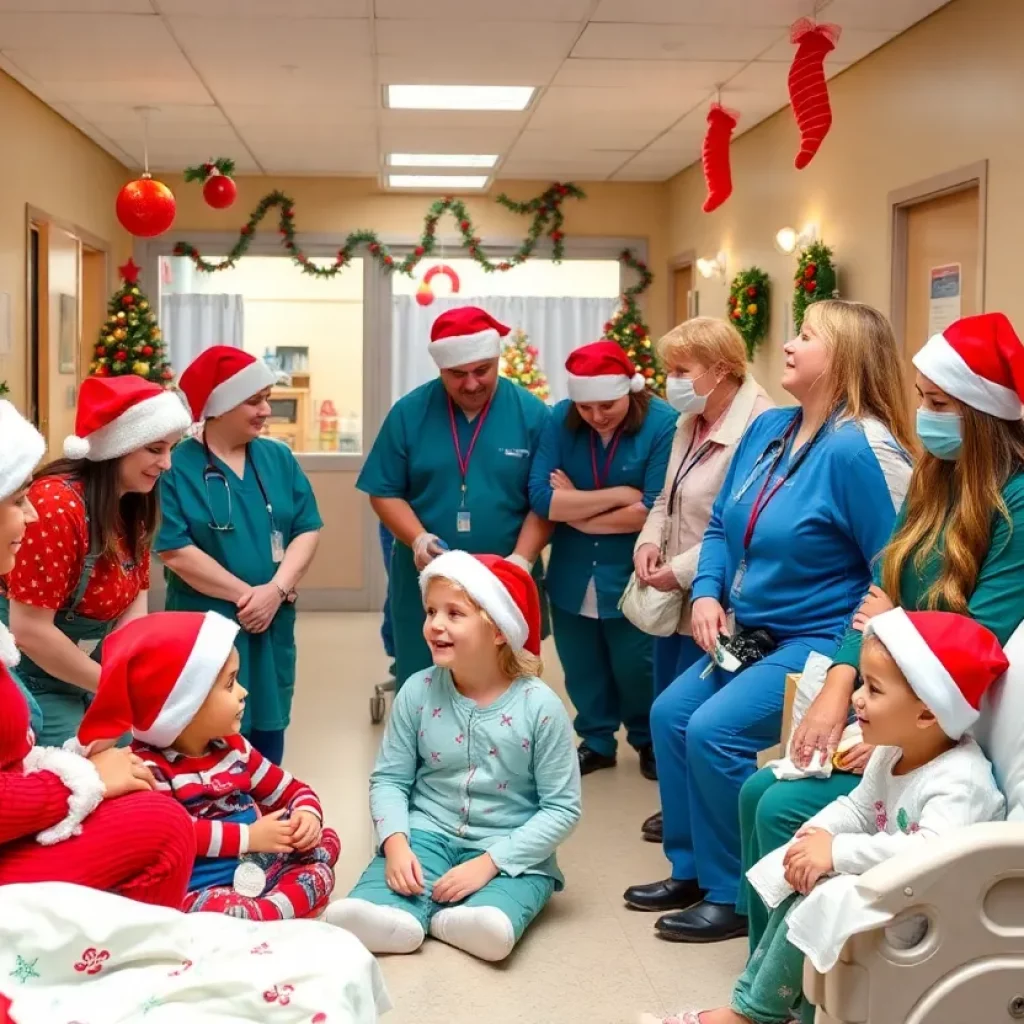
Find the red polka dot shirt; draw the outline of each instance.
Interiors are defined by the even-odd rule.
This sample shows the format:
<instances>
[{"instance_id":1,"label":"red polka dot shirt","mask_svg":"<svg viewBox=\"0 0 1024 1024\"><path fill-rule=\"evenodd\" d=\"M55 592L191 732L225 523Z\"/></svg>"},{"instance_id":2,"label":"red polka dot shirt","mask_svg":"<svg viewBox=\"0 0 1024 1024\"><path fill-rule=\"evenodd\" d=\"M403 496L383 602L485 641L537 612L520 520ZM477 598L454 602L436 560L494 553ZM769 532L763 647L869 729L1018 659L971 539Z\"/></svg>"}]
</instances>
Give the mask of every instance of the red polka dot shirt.
<instances>
[{"instance_id":1,"label":"red polka dot shirt","mask_svg":"<svg viewBox=\"0 0 1024 1024\"><path fill-rule=\"evenodd\" d=\"M28 525L15 568L2 580L8 598L30 606L57 610L65 606L77 590L89 546L89 533L84 506L84 489L80 481L48 476L32 483L28 495L39 516L38 521ZM128 609L141 591L150 589L150 559L148 551L140 563L136 565L127 545L122 539L119 543L119 559L104 553L97 561L89 584L77 610L80 615L102 621L117 619Z\"/></svg>"}]
</instances>

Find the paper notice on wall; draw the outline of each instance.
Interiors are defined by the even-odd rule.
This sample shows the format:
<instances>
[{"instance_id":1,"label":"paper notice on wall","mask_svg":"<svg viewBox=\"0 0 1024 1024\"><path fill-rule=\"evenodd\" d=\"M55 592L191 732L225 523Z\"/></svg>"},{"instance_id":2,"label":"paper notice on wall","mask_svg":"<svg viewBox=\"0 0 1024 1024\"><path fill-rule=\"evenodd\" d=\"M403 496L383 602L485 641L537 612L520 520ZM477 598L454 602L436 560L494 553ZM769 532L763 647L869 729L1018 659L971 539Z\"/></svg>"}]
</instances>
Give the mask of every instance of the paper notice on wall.
<instances>
[{"instance_id":1,"label":"paper notice on wall","mask_svg":"<svg viewBox=\"0 0 1024 1024\"><path fill-rule=\"evenodd\" d=\"M929 322L928 333L929 337L940 334L951 324L961 316L961 264L950 264L931 268L929 286Z\"/></svg>"}]
</instances>

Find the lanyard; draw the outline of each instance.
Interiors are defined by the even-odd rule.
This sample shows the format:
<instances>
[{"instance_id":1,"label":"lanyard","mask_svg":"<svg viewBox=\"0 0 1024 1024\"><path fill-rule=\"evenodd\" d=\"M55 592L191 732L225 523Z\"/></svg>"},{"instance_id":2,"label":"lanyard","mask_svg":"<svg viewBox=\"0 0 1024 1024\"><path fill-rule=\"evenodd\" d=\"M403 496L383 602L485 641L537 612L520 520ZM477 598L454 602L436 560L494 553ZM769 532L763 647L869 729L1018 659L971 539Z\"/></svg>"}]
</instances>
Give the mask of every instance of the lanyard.
<instances>
[{"instance_id":1,"label":"lanyard","mask_svg":"<svg viewBox=\"0 0 1024 1024\"><path fill-rule=\"evenodd\" d=\"M480 413L467 450L463 456L457 428L454 403L449 395L448 402L452 438L461 478L461 490L464 498L467 487L467 479L470 461L485 420L488 414L493 396L488 401Z\"/></svg>"},{"instance_id":2,"label":"lanyard","mask_svg":"<svg viewBox=\"0 0 1024 1024\"><path fill-rule=\"evenodd\" d=\"M710 438L705 438L694 454L692 460L688 460L696 442L697 433L696 424L687 449L681 462L672 486L666 511L670 514L674 506L679 488L692 469L703 459L710 449L712 443Z\"/></svg>"},{"instance_id":3,"label":"lanyard","mask_svg":"<svg viewBox=\"0 0 1024 1024\"><path fill-rule=\"evenodd\" d=\"M607 449L602 472L600 474L598 468L596 438L597 432L591 429L590 440L590 450L594 485L597 490L603 489L606 485L616 451L624 429L620 426L615 432L612 441Z\"/></svg>"},{"instance_id":4,"label":"lanyard","mask_svg":"<svg viewBox=\"0 0 1024 1024\"><path fill-rule=\"evenodd\" d=\"M258 472L251 454L251 445L247 443L245 451L246 464L251 469L262 497L271 521L272 529L275 528L273 511L271 502Z\"/></svg>"},{"instance_id":5,"label":"lanyard","mask_svg":"<svg viewBox=\"0 0 1024 1024\"><path fill-rule=\"evenodd\" d=\"M749 550L755 528L760 517L770 502L790 477L794 475L827 425L831 422L831 417L819 428L814 437L803 446L793 459L789 468L775 483L769 491L773 476L779 465L797 428L800 418L796 417L789 425L783 435L778 449L759 492L752 506L743 541L745 551ZM772 446L779 442L773 441Z\"/></svg>"}]
</instances>

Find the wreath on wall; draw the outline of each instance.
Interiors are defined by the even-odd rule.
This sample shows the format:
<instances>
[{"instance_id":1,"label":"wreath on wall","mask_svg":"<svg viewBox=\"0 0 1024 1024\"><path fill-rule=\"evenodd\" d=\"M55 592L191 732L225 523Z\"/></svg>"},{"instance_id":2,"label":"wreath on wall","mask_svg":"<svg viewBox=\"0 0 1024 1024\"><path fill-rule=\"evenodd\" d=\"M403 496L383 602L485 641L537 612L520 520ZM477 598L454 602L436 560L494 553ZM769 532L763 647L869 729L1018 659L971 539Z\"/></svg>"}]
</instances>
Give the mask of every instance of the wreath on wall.
<instances>
[{"instance_id":1,"label":"wreath on wall","mask_svg":"<svg viewBox=\"0 0 1024 1024\"><path fill-rule=\"evenodd\" d=\"M746 347L748 360L752 359L757 348L767 336L770 310L770 280L768 274L755 265L738 272L732 281L728 303L728 318L742 337Z\"/></svg>"},{"instance_id":2,"label":"wreath on wall","mask_svg":"<svg viewBox=\"0 0 1024 1024\"><path fill-rule=\"evenodd\" d=\"M814 242L801 251L794 280L794 293L792 310L795 331L799 332L808 306L817 301L837 296L837 278L832 249L821 242Z\"/></svg>"}]
</instances>

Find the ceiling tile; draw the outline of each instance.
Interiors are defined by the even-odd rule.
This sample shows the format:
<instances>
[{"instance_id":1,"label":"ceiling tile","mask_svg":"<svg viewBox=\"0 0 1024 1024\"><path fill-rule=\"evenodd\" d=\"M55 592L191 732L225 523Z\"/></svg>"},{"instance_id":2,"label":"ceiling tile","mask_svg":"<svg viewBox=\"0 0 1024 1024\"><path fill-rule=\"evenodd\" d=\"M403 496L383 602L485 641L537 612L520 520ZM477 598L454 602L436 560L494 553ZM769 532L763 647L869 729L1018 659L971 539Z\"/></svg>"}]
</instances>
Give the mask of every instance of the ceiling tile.
<instances>
[{"instance_id":1,"label":"ceiling tile","mask_svg":"<svg viewBox=\"0 0 1024 1024\"><path fill-rule=\"evenodd\" d=\"M353 57L368 59L371 52L369 20L259 18L239 21L229 18L204 17L182 17L169 19L170 28L185 53L194 60L206 59L223 60L242 58L253 65L305 65L315 61L333 65Z\"/></svg>"},{"instance_id":2,"label":"ceiling tile","mask_svg":"<svg viewBox=\"0 0 1024 1024\"><path fill-rule=\"evenodd\" d=\"M134 77L118 78L116 72L106 80L100 80L98 70L93 78L80 80L70 79L42 83L39 89L31 90L48 102L64 101L70 102L112 104L123 103L126 96L130 96L134 105L143 106L172 104L199 105L210 102L210 97L203 85L193 74L188 77L167 77L138 75ZM16 68L21 65L14 58L8 66Z\"/></svg>"},{"instance_id":3,"label":"ceiling tile","mask_svg":"<svg viewBox=\"0 0 1024 1024\"><path fill-rule=\"evenodd\" d=\"M551 178L565 180L576 177L589 177L593 179L602 180L612 173L633 156L632 152L616 152L598 153L592 152L582 156L564 159L523 160L519 159L509 159L503 163L499 173L504 177Z\"/></svg>"},{"instance_id":4,"label":"ceiling tile","mask_svg":"<svg viewBox=\"0 0 1024 1024\"><path fill-rule=\"evenodd\" d=\"M616 127L602 124L576 126L566 131L526 130L516 141L510 153L513 158L541 158L545 156L559 158L581 152L593 150L638 151L647 146L654 137L654 133L633 127Z\"/></svg>"},{"instance_id":5,"label":"ceiling tile","mask_svg":"<svg viewBox=\"0 0 1024 1024\"><path fill-rule=\"evenodd\" d=\"M596 22L647 23L686 25L734 25L785 28L798 18L809 14L810 6L807 0L704 0L601 0L591 20Z\"/></svg>"},{"instance_id":6,"label":"ceiling tile","mask_svg":"<svg viewBox=\"0 0 1024 1024\"><path fill-rule=\"evenodd\" d=\"M590 23L571 52L573 57L620 59L744 61L753 59L779 40L781 32L776 28L757 28L746 25L646 25L615 23Z\"/></svg>"},{"instance_id":7,"label":"ceiling tile","mask_svg":"<svg viewBox=\"0 0 1024 1024\"><path fill-rule=\"evenodd\" d=\"M674 155L645 153L638 155L614 174L611 180L622 181L665 181L672 177L700 157L699 145L694 149Z\"/></svg>"},{"instance_id":8,"label":"ceiling tile","mask_svg":"<svg viewBox=\"0 0 1024 1024\"><path fill-rule=\"evenodd\" d=\"M378 80L383 84L457 84L470 83L480 85L524 85L539 86L551 80L563 64L563 54L540 55L533 53L521 53L501 59L500 55L484 55L474 52L459 60L454 72L451 57L446 54L431 51L408 56L381 56L377 58Z\"/></svg>"},{"instance_id":9,"label":"ceiling tile","mask_svg":"<svg viewBox=\"0 0 1024 1024\"><path fill-rule=\"evenodd\" d=\"M321 18L366 18L370 16L372 0L287 0L287 4L279 0L159 0L162 13L168 16L189 15L207 15L213 17L237 18L240 24L247 18L281 17L283 8L290 19Z\"/></svg>"},{"instance_id":10,"label":"ceiling tile","mask_svg":"<svg viewBox=\"0 0 1024 1024\"><path fill-rule=\"evenodd\" d=\"M275 136L251 143L251 148L260 163L278 173L375 174L379 167L375 138L373 132L361 132L338 139L306 138L302 141L285 140ZM297 227L302 230L303 226L300 222Z\"/></svg>"},{"instance_id":11,"label":"ceiling tile","mask_svg":"<svg viewBox=\"0 0 1024 1024\"><path fill-rule=\"evenodd\" d=\"M850 29L842 32L835 48L826 58L826 71L833 74L837 65L845 66L866 56L871 52L891 40L896 33L889 31L878 31ZM796 51L796 46L790 42L787 36L759 56L758 60L791 63Z\"/></svg>"},{"instance_id":12,"label":"ceiling tile","mask_svg":"<svg viewBox=\"0 0 1024 1024\"><path fill-rule=\"evenodd\" d=\"M518 57L566 57L578 33L576 24L545 23L518 21L491 22L467 21L439 25L435 20L419 20L385 20L376 22L376 45L378 54L392 56L416 56L434 41L443 40L446 53L458 55L464 54L508 61ZM461 63L458 58L449 57L448 81L462 81Z\"/></svg>"},{"instance_id":13,"label":"ceiling tile","mask_svg":"<svg viewBox=\"0 0 1024 1024\"><path fill-rule=\"evenodd\" d=\"M309 107L325 107L374 108L378 101L373 82L372 65L366 61L348 61L338 69L322 64L288 70L282 68L248 67L239 62L225 65L197 61L197 66L217 103L229 106L236 104L281 106L302 105Z\"/></svg>"},{"instance_id":14,"label":"ceiling tile","mask_svg":"<svg viewBox=\"0 0 1024 1024\"><path fill-rule=\"evenodd\" d=\"M227 123L223 112L210 102L204 105L165 104L151 107L148 113L149 123L155 128L168 124L211 124L222 125ZM101 103L75 102L70 105L78 115L94 123L136 125L141 123L141 117L134 102L123 102L117 103Z\"/></svg>"},{"instance_id":15,"label":"ceiling tile","mask_svg":"<svg viewBox=\"0 0 1024 1024\"><path fill-rule=\"evenodd\" d=\"M837 23L845 30L860 29L901 32L946 5L950 0L875 0L831 0L830 4L819 14L819 20Z\"/></svg>"},{"instance_id":16,"label":"ceiling tile","mask_svg":"<svg viewBox=\"0 0 1024 1024\"><path fill-rule=\"evenodd\" d=\"M48 53L74 53L91 52L108 63L115 55L119 57L131 51L143 50L153 53L176 52L177 48L161 19L154 15L58 13L0 13L0 50L36 50Z\"/></svg>"},{"instance_id":17,"label":"ceiling tile","mask_svg":"<svg viewBox=\"0 0 1024 1024\"><path fill-rule=\"evenodd\" d=\"M503 153L515 140L519 129L483 128L466 129L454 128L399 128L381 127L380 132L380 144L383 152Z\"/></svg>"},{"instance_id":18,"label":"ceiling tile","mask_svg":"<svg viewBox=\"0 0 1024 1024\"><path fill-rule=\"evenodd\" d=\"M373 127L377 120L377 112L370 106L359 108L344 106L340 104L286 104L278 102L262 103L226 103L222 105L226 117L237 129L242 130L252 125L277 124L292 126L306 133L324 126Z\"/></svg>"},{"instance_id":19,"label":"ceiling tile","mask_svg":"<svg viewBox=\"0 0 1024 1024\"><path fill-rule=\"evenodd\" d=\"M691 152L695 146L698 155L707 129L705 110L690 115L671 130L660 136L650 144L645 153L686 155Z\"/></svg>"},{"instance_id":20,"label":"ceiling tile","mask_svg":"<svg viewBox=\"0 0 1024 1024\"><path fill-rule=\"evenodd\" d=\"M385 108L379 112L379 121L383 127L391 129L407 128L418 131L451 129L458 130L493 130L515 134L527 125L532 111L515 112L394 110Z\"/></svg>"},{"instance_id":21,"label":"ceiling tile","mask_svg":"<svg viewBox=\"0 0 1024 1024\"><path fill-rule=\"evenodd\" d=\"M54 86L70 81L125 82L144 77L194 79L195 75L188 63L180 54L172 53L148 54L131 50L113 60L97 60L94 52L62 53L38 49L29 50L5 49L4 54L32 77Z\"/></svg>"},{"instance_id":22,"label":"ceiling tile","mask_svg":"<svg viewBox=\"0 0 1024 1024\"><path fill-rule=\"evenodd\" d=\"M633 59L586 59L573 57L564 62L552 81L552 86L574 86L595 87L612 85L651 89L660 91L701 89L710 91L745 67L744 61L727 62L717 61L656 61Z\"/></svg>"},{"instance_id":23,"label":"ceiling tile","mask_svg":"<svg viewBox=\"0 0 1024 1024\"><path fill-rule=\"evenodd\" d=\"M530 127L534 129L565 130L583 118L594 119L597 123L618 127L628 127L654 132L663 131L707 97L704 90L665 93L653 90L607 88L552 88L547 90L539 102L530 121Z\"/></svg>"},{"instance_id":24,"label":"ceiling tile","mask_svg":"<svg viewBox=\"0 0 1024 1024\"><path fill-rule=\"evenodd\" d=\"M211 157L227 156L239 162L246 161L247 155L239 143L236 135L229 127L218 130L207 128L193 133L191 137L162 138L150 136L148 148L150 166L164 170L181 172L186 166L198 164ZM144 152L141 132L112 140L132 157L137 166L143 166ZM246 169L240 166L239 171Z\"/></svg>"},{"instance_id":25,"label":"ceiling tile","mask_svg":"<svg viewBox=\"0 0 1024 1024\"><path fill-rule=\"evenodd\" d=\"M58 102L51 103L52 109L117 160L127 166L132 162L130 156L112 140L96 129L94 125L79 116L76 111L69 106Z\"/></svg>"},{"instance_id":26,"label":"ceiling tile","mask_svg":"<svg viewBox=\"0 0 1024 1024\"><path fill-rule=\"evenodd\" d=\"M592 5L592 0L520 0L516 3L510 3L506 0L431 0L429 7L431 16L439 23L470 20L494 22L503 21L582 22ZM422 19L425 4L420 0L374 0L377 19Z\"/></svg>"}]
</instances>

